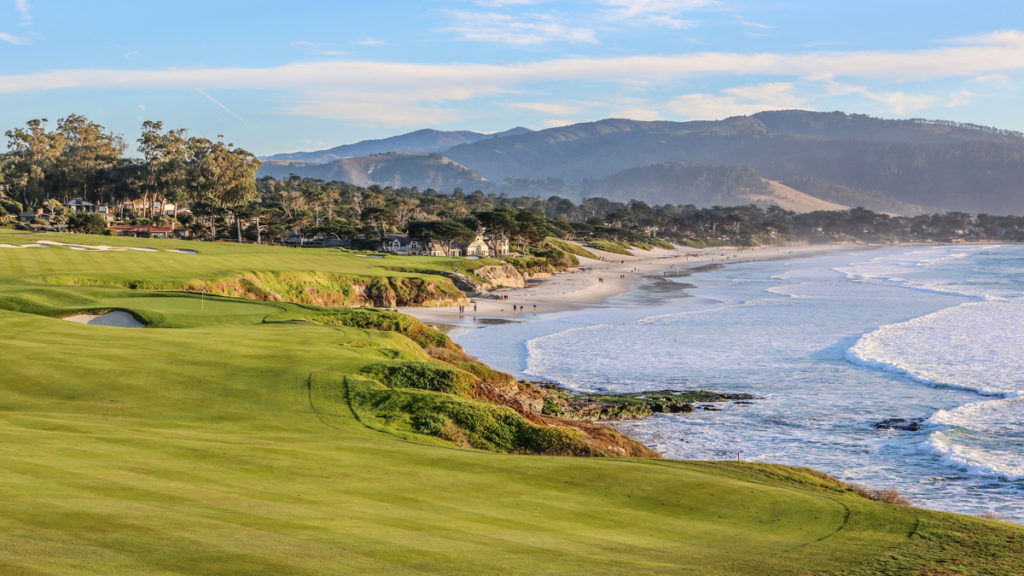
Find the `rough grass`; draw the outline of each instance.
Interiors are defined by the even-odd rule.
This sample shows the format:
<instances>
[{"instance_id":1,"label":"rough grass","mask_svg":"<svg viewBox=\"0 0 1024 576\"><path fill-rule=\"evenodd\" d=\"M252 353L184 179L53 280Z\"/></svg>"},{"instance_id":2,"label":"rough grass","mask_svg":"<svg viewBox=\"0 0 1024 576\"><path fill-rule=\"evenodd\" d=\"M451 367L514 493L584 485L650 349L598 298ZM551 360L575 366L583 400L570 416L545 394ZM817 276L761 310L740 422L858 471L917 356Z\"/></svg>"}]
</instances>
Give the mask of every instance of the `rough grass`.
<instances>
[{"instance_id":1,"label":"rough grass","mask_svg":"<svg viewBox=\"0 0 1024 576\"><path fill-rule=\"evenodd\" d=\"M610 253L622 255L633 256L633 253L629 251L631 247L628 243L610 240L598 239L591 239L585 242L585 246Z\"/></svg>"},{"instance_id":2,"label":"rough grass","mask_svg":"<svg viewBox=\"0 0 1024 576\"><path fill-rule=\"evenodd\" d=\"M544 241L545 243L554 248L563 252L577 256L592 259L598 259L595 255L581 246L555 237L549 236Z\"/></svg>"},{"instance_id":3,"label":"rough grass","mask_svg":"<svg viewBox=\"0 0 1024 576\"><path fill-rule=\"evenodd\" d=\"M467 398L407 388L375 405L373 395L387 388L362 371L370 365L432 361L420 344L377 321L363 327L312 321L309 307L95 286L61 286L39 283L41 277L64 274L146 279L149 269L154 276L213 277L234 265L273 271L273 260L280 257L282 271L303 271L289 255L316 266L358 269L356 258L338 253L209 245L217 262L165 263L163 253L90 253L58 249L0 250L0 351L0 573L35 575L148 574L156 575L501 574L844 574L1019 574L1024 556L1024 531L1018 526L872 501L814 471L751 463L692 463L663 460L528 456L458 448L428 433L462 417L480 425L468 428L491 442L489 420L501 420L502 413L462 415ZM52 316L115 305L154 320L151 328L135 330L73 324ZM159 248L181 244L102 238L100 242ZM345 382L359 384L369 400L353 402Z\"/></svg>"}]
</instances>

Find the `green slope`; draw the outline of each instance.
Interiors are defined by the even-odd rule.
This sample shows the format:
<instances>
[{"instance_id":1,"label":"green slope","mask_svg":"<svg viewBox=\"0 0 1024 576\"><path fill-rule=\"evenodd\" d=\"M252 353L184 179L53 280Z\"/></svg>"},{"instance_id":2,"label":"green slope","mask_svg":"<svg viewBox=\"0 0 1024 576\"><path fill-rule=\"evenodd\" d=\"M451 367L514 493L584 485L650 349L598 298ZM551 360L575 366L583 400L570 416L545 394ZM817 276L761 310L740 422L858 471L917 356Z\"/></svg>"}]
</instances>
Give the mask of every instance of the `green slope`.
<instances>
[{"instance_id":1,"label":"green slope","mask_svg":"<svg viewBox=\"0 0 1024 576\"><path fill-rule=\"evenodd\" d=\"M1015 574L1024 560L1024 532L1019 527L869 501L810 471L755 464L512 455L454 448L435 439L411 441L364 426L354 415L351 386L367 380L362 368L382 362L430 361L418 344L396 333L296 321L308 312L291 305L97 286L73 286L39 283L51 275L93 277L92 265L107 279L178 275L173 264L146 263L145 257L167 257L165 252L80 252L62 248L0 250L0 574L21 574L597 574ZM188 244L223 260L215 265L196 259L197 276L219 269L273 268L286 252L256 247ZM79 325L48 316L72 310L123 308L154 324L145 330ZM331 264L367 273L359 257L304 250L308 271ZM0 243L23 243L39 238L0 234ZM304 271L294 258L279 262L283 270ZM126 244L162 248L177 244L134 241ZM73 237L78 241L113 243L107 238Z\"/></svg>"}]
</instances>

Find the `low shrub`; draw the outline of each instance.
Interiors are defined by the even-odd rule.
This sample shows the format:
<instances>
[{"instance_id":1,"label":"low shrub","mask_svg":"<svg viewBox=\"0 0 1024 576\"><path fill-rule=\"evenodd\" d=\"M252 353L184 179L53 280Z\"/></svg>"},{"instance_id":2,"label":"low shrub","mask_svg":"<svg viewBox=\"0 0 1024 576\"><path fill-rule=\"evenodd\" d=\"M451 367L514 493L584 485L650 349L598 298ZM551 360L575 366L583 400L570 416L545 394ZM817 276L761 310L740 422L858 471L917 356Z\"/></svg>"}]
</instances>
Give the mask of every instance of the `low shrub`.
<instances>
[{"instance_id":1,"label":"low shrub","mask_svg":"<svg viewBox=\"0 0 1024 576\"><path fill-rule=\"evenodd\" d=\"M469 373L443 365L430 364L423 362L383 362L367 366L362 371L389 387L394 389L405 388L441 392L465 396L469 395L478 378Z\"/></svg>"}]
</instances>

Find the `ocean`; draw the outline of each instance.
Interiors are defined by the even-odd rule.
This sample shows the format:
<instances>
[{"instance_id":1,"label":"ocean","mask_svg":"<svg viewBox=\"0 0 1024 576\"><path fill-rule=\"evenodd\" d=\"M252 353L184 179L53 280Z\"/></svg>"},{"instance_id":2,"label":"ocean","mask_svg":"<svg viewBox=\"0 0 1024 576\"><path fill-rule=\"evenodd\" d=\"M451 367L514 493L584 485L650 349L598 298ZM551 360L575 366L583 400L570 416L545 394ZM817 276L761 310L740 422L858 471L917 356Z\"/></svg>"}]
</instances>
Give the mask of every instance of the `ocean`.
<instances>
[{"instance_id":1,"label":"ocean","mask_svg":"<svg viewBox=\"0 0 1024 576\"><path fill-rule=\"evenodd\" d=\"M749 404L724 403L683 415L660 415L615 426L670 458L693 460L738 459L806 466L873 489L894 488L921 507L972 514L992 513L1024 524L1024 245L937 245L854 250L795 259L732 264L646 276L629 291L593 308L529 317L521 322L455 330L453 339L484 362L527 379L552 381L575 390L620 392L668 389L698 389L755 394L759 399ZM921 422L918 430L877 429L874 424L894 418Z\"/></svg>"}]
</instances>

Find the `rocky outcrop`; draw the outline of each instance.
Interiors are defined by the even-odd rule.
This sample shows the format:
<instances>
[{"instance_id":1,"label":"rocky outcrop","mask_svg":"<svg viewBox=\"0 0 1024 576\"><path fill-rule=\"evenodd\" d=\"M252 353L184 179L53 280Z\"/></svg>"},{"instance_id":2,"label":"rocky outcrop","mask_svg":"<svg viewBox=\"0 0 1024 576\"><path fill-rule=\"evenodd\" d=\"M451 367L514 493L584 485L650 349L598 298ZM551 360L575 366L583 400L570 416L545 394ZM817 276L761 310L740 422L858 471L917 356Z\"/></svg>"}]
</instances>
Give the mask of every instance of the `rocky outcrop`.
<instances>
[{"instance_id":1,"label":"rocky outcrop","mask_svg":"<svg viewBox=\"0 0 1024 576\"><path fill-rule=\"evenodd\" d=\"M874 424L874 428L878 429L908 431L917 431L921 429L921 423L925 420L921 418L906 419L902 418L890 418Z\"/></svg>"},{"instance_id":2,"label":"rocky outcrop","mask_svg":"<svg viewBox=\"0 0 1024 576\"><path fill-rule=\"evenodd\" d=\"M539 414L558 417L576 421L612 421L642 418L661 413L689 413L696 409L707 410L717 410L713 403L730 402L749 404L755 397L749 394L722 393L700 390L679 391L667 390L617 394L577 394L562 388L520 384L520 392L517 397L520 406Z\"/></svg>"}]
</instances>

